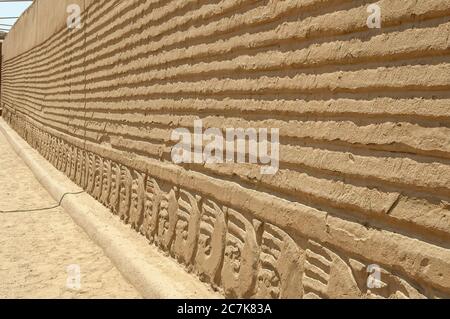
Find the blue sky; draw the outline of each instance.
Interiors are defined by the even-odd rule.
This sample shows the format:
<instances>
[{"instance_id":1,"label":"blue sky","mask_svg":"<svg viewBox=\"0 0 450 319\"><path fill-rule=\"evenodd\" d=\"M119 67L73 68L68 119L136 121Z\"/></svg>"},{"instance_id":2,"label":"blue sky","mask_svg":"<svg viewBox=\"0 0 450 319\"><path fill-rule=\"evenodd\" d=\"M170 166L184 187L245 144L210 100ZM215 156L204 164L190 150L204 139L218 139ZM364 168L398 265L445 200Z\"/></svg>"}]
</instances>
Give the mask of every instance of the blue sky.
<instances>
[{"instance_id":1,"label":"blue sky","mask_svg":"<svg viewBox=\"0 0 450 319\"><path fill-rule=\"evenodd\" d=\"M21 15L29 6L33 2L29 1L31 2L12 2L0 3L0 17L17 17ZM14 24L15 20L16 19L8 20L0 19L0 30L7 29L11 29L9 28L11 27L2 25L2 24L6 24L10 25Z\"/></svg>"}]
</instances>

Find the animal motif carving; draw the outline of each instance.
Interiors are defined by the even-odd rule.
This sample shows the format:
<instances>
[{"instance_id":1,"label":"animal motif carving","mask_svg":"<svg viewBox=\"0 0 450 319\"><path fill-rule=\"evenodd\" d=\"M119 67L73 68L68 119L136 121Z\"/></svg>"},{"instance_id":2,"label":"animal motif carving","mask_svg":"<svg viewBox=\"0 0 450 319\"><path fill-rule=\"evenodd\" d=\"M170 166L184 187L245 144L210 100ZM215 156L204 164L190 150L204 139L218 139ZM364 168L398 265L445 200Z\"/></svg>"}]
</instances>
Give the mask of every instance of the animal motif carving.
<instances>
[{"instance_id":1,"label":"animal motif carving","mask_svg":"<svg viewBox=\"0 0 450 319\"><path fill-rule=\"evenodd\" d=\"M62 171L65 167L65 162L66 158L65 153L65 146L64 142L60 141L58 141L58 151L57 166L56 166L58 170Z\"/></svg>"},{"instance_id":2,"label":"animal motif carving","mask_svg":"<svg viewBox=\"0 0 450 319\"><path fill-rule=\"evenodd\" d=\"M57 164L59 152L59 147L58 142L56 138L53 138L52 143L52 148L51 161L50 161L55 168L57 168Z\"/></svg>"},{"instance_id":3,"label":"animal motif carving","mask_svg":"<svg viewBox=\"0 0 450 319\"><path fill-rule=\"evenodd\" d=\"M77 158L77 154L78 150L77 147L72 147L71 152L71 157L70 155L71 160L70 165L70 174L67 176L73 181L75 181L76 172Z\"/></svg>"},{"instance_id":4,"label":"animal motif carving","mask_svg":"<svg viewBox=\"0 0 450 319\"><path fill-rule=\"evenodd\" d=\"M49 135L48 134L44 134L43 145L41 155L42 153L42 156L48 160L49 160L49 156L50 144L51 139Z\"/></svg>"},{"instance_id":5,"label":"animal motif carving","mask_svg":"<svg viewBox=\"0 0 450 319\"><path fill-rule=\"evenodd\" d=\"M67 145L65 149L66 149L66 155L65 153L66 161L65 170L62 172L67 176L69 177L71 173L72 163L72 154L73 156L72 149L73 147L69 145Z\"/></svg>"},{"instance_id":6,"label":"animal motif carving","mask_svg":"<svg viewBox=\"0 0 450 319\"><path fill-rule=\"evenodd\" d=\"M253 225L246 218L236 211L232 209L228 209L228 217L225 249L223 265L221 277L224 290L226 296L236 298L242 298L252 296L255 286L259 252L259 248L257 243L256 234Z\"/></svg>"},{"instance_id":7,"label":"animal motif carving","mask_svg":"<svg viewBox=\"0 0 450 319\"><path fill-rule=\"evenodd\" d=\"M121 168L119 192L119 217L126 223L128 222L129 218L131 191L132 178L130 170L127 167L123 166Z\"/></svg>"},{"instance_id":8,"label":"animal motif carving","mask_svg":"<svg viewBox=\"0 0 450 319\"><path fill-rule=\"evenodd\" d=\"M82 187L84 183L83 182L84 177L85 173L85 153L83 150L79 150L77 156L77 164L76 173L75 182L78 186Z\"/></svg>"},{"instance_id":9,"label":"animal motif carving","mask_svg":"<svg viewBox=\"0 0 450 319\"><path fill-rule=\"evenodd\" d=\"M95 155L95 161L94 178L93 197L99 200L102 193L102 189L103 183L102 184L103 174L103 161L101 156Z\"/></svg>"},{"instance_id":10,"label":"animal motif carving","mask_svg":"<svg viewBox=\"0 0 450 319\"><path fill-rule=\"evenodd\" d=\"M145 175L133 169L132 180L131 194L130 217L129 222L132 228L136 230L139 230L142 224L143 220L143 214L145 198L145 179L146 179Z\"/></svg>"},{"instance_id":11,"label":"animal motif carving","mask_svg":"<svg viewBox=\"0 0 450 319\"><path fill-rule=\"evenodd\" d=\"M219 272L223 257L226 235L226 210L222 209L214 202L210 200L204 200L202 206L202 212L200 224L200 231L197 251L195 259L195 269L201 279L212 284L218 284L220 272Z\"/></svg>"},{"instance_id":12,"label":"animal motif carving","mask_svg":"<svg viewBox=\"0 0 450 319\"><path fill-rule=\"evenodd\" d=\"M75 147L73 147L72 150L71 163L71 167L70 174L69 176L72 181L75 181L76 177L77 164L78 156L78 149Z\"/></svg>"},{"instance_id":13,"label":"animal motif carving","mask_svg":"<svg viewBox=\"0 0 450 319\"><path fill-rule=\"evenodd\" d=\"M63 140L60 145L60 171L65 172L67 164L67 160L68 160L67 156L68 150L68 146Z\"/></svg>"},{"instance_id":14,"label":"animal motif carving","mask_svg":"<svg viewBox=\"0 0 450 319\"><path fill-rule=\"evenodd\" d=\"M158 221L160 206L162 199L163 195L161 190L156 180L148 177L146 181L145 192L144 213L143 222L140 228L140 232L148 238L152 242L153 242L157 233L158 225Z\"/></svg>"},{"instance_id":15,"label":"animal motif carving","mask_svg":"<svg viewBox=\"0 0 450 319\"><path fill-rule=\"evenodd\" d=\"M111 182L112 174L111 165L111 161L107 159L105 159L104 161L103 159L102 176L102 189L100 199L100 201L103 205L108 206L109 204L109 199L111 188Z\"/></svg>"},{"instance_id":16,"label":"animal motif carving","mask_svg":"<svg viewBox=\"0 0 450 319\"><path fill-rule=\"evenodd\" d=\"M176 226L178 217L177 213L178 211L178 205L177 196L178 190L172 186L169 191L164 193L161 199L159 215L158 219L157 242L159 247L165 251L169 252L172 244L175 233Z\"/></svg>"},{"instance_id":17,"label":"animal motif carving","mask_svg":"<svg viewBox=\"0 0 450 319\"><path fill-rule=\"evenodd\" d=\"M95 167L95 161L94 154L90 152L86 152L86 168L87 172L86 177L87 177L86 184L86 189L87 193L92 194L93 192L95 180L94 181Z\"/></svg>"},{"instance_id":18,"label":"animal motif carving","mask_svg":"<svg viewBox=\"0 0 450 319\"><path fill-rule=\"evenodd\" d=\"M341 257L329 249L310 239L306 251L303 280L305 298L356 298L360 296L361 292L357 284L350 267Z\"/></svg>"},{"instance_id":19,"label":"animal motif carving","mask_svg":"<svg viewBox=\"0 0 450 319\"><path fill-rule=\"evenodd\" d=\"M278 227L265 223L263 226L263 230L261 242L261 251L259 261L259 267L257 279L257 292L256 297L261 298L301 298L303 293L302 286L302 281L304 257L304 252L300 251L297 245L291 237Z\"/></svg>"},{"instance_id":20,"label":"animal motif carving","mask_svg":"<svg viewBox=\"0 0 450 319\"><path fill-rule=\"evenodd\" d=\"M55 164L54 158L55 158L56 151L56 147L55 138L53 137L51 137L49 144L48 156L47 158L49 162L53 165Z\"/></svg>"},{"instance_id":21,"label":"animal motif carving","mask_svg":"<svg viewBox=\"0 0 450 319\"><path fill-rule=\"evenodd\" d=\"M119 211L119 203L120 185L121 171L120 167L117 163L113 162L112 161L111 168L111 184L109 200L109 207L113 213L117 215Z\"/></svg>"},{"instance_id":22,"label":"animal motif carving","mask_svg":"<svg viewBox=\"0 0 450 319\"><path fill-rule=\"evenodd\" d=\"M192 265L197 244L200 225L201 214L199 205L201 198L200 196L196 196L184 190L180 190L178 202L178 219L176 227L176 233L173 248L175 257L182 263L188 265Z\"/></svg>"}]
</instances>

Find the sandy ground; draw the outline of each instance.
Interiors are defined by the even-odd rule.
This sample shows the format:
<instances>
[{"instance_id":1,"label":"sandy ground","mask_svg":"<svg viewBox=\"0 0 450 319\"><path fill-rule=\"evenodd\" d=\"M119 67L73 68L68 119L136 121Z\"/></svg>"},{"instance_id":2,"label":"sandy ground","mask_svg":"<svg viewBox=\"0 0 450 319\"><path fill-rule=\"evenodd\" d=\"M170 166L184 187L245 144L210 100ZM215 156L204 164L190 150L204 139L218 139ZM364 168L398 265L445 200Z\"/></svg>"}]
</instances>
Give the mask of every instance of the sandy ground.
<instances>
[{"instance_id":1,"label":"sandy ground","mask_svg":"<svg viewBox=\"0 0 450 319\"><path fill-rule=\"evenodd\" d=\"M35 210L43 208L55 206L56 203L35 178L30 170L14 152L0 132L0 298L139 298L138 292L127 282L104 254L102 250L91 241L81 228L77 226L61 207L44 210ZM67 271L70 265L78 265L80 272L80 289L71 289L67 287L67 281L76 287L76 281L69 281L74 272ZM9 212L18 210L22 212Z\"/></svg>"}]
</instances>

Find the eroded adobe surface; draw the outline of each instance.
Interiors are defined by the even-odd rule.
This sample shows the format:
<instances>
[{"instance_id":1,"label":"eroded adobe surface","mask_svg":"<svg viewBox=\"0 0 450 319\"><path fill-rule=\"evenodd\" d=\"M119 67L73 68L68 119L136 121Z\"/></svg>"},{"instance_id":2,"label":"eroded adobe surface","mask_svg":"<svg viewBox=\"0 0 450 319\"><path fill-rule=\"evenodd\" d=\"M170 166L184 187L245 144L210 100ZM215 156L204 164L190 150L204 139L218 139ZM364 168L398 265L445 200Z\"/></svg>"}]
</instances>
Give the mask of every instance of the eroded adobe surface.
<instances>
[{"instance_id":1,"label":"eroded adobe surface","mask_svg":"<svg viewBox=\"0 0 450 319\"><path fill-rule=\"evenodd\" d=\"M366 24L368 1L321 0L283 1L224 0L146 1L81 1L83 28L69 31L65 26L65 1L39 0L28 11L5 40L1 100L6 121L48 160L158 247L198 276L231 297L450 297L450 125L449 0L388 0L376 2L382 9L382 29L369 29ZM258 165L244 164L173 165L170 158L170 132L177 127L192 128L194 119L202 119L205 127L280 127L280 170L274 175L260 175ZM381 267L381 288L367 288L368 271L374 263Z\"/></svg>"}]
</instances>

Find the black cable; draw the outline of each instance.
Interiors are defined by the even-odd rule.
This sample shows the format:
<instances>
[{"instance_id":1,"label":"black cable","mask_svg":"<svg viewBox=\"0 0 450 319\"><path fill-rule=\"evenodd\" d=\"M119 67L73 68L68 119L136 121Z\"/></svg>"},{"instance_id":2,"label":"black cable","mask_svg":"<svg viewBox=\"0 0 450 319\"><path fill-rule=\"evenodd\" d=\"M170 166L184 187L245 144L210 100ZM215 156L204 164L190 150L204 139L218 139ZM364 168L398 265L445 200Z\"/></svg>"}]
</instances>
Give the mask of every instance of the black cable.
<instances>
[{"instance_id":1,"label":"black cable","mask_svg":"<svg viewBox=\"0 0 450 319\"><path fill-rule=\"evenodd\" d=\"M16 210L4 211L0 210L0 213L17 213L28 212L43 211L52 209L57 208L61 206L62 201L66 195L76 195L84 193L86 191L82 191L78 192L73 192L75 193L68 192L62 195L61 199L59 200L58 204L50 207L41 208L22 210Z\"/></svg>"}]
</instances>

